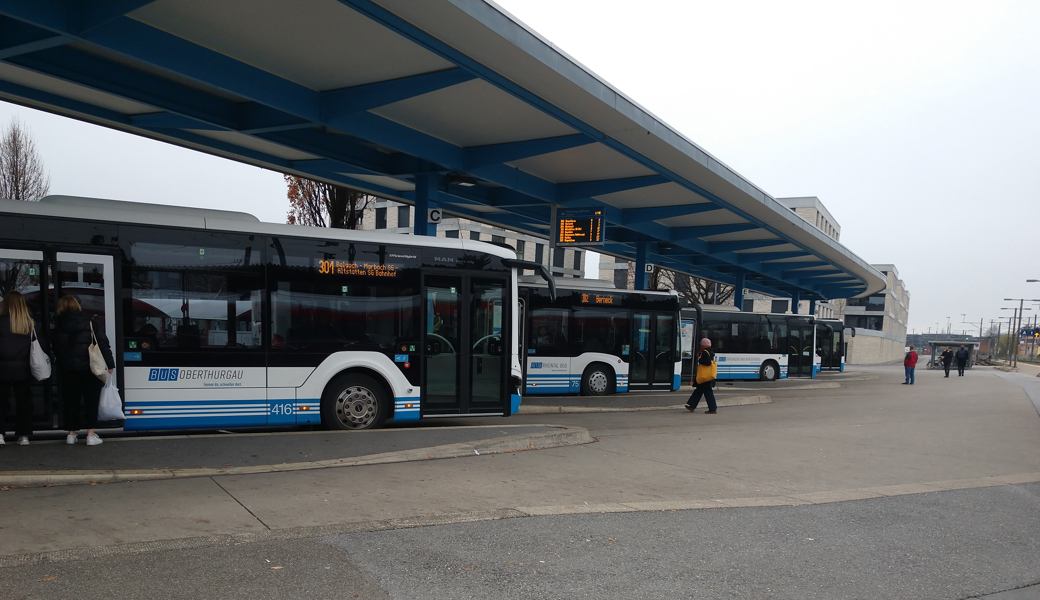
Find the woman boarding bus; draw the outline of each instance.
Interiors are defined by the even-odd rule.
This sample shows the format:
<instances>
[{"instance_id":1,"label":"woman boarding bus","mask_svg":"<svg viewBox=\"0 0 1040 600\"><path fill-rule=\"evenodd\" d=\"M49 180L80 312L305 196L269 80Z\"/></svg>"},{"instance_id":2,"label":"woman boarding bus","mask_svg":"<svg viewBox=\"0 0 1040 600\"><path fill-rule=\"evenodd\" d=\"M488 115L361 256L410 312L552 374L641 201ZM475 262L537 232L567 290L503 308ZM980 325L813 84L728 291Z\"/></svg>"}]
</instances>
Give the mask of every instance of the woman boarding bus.
<instances>
[{"instance_id":1,"label":"woman boarding bus","mask_svg":"<svg viewBox=\"0 0 1040 600\"><path fill-rule=\"evenodd\" d=\"M242 213L65 197L49 197L34 203L0 201L0 214L7 225L0 234L0 262L5 284L24 293L31 312L49 329L59 296L71 293L112 342L125 405L125 430L156 430L280 426L318 424L341 429L376 428L389 419L399 422L438 417L510 415L517 411L522 373L518 353L517 269L532 269L548 275L543 267L517 260L509 250L474 241L271 224ZM34 404L34 421L53 427L53 389L46 387Z\"/></svg>"}]
</instances>

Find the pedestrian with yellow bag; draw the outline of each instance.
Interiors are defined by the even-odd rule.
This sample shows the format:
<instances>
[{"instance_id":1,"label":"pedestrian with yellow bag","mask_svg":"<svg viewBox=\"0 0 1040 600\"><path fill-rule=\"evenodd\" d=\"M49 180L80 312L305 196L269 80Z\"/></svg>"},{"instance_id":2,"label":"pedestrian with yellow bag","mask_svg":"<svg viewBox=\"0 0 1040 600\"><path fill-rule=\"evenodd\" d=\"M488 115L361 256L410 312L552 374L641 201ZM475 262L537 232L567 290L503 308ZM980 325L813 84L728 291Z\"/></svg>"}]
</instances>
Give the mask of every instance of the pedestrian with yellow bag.
<instances>
[{"instance_id":1,"label":"pedestrian with yellow bag","mask_svg":"<svg viewBox=\"0 0 1040 600\"><path fill-rule=\"evenodd\" d=\"M714 355L711 350L711 341L707 338L703 338L700 342L700 347L697 358L696 364L695 385L693 393L687 402L686 407L690 412L694 412L702 397L706 398L708 409L705 414L717 414L717 405L713 390L717 376L717 366Z\"/></svg>"}]
</instances>

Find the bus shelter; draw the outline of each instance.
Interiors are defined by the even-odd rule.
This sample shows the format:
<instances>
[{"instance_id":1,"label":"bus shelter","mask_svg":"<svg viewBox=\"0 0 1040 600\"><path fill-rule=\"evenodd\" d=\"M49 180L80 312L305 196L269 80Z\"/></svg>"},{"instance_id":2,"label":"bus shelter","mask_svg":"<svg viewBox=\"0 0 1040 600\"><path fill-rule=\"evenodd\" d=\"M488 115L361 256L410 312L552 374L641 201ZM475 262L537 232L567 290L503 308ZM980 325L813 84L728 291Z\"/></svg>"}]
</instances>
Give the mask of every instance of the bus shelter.
<instances>
[{"instance_id":1,"label":"bus shelter","mask_svg":"<svg viewBox=\"0 0 1040 600\"><path fill-rule=\"evenodd\" d=\"M884 289L885 279L877 270L497 6L482 0L389 0L223 1L32 2L0 0L0 99L17 104L297 176L319 180L415 206L414 234L435 235L439 216L449 214L565 243L577 244L636 263L636 289L646 289L647 275L657 266L734 285L736 306L746 290L807 301L870 295Z\"/></svg>"},{"instance_id":2,"label":"bus shelter","mask_svg":"<svg viewBox=\"0 0 1040 600\"><path fill-rule=\"evenodd\" d=\"M928 349L930 356L927 365L928 369L942 369L941 355L948 347L955 353L963 346L968 352L968 360L966 364L966 368L971 368L975 363L977 359L979 344L975 343L960 341L946 341L938 340L928 342ZM955 359L952 365L956 366Z\"/></svg>"}]
</instances>

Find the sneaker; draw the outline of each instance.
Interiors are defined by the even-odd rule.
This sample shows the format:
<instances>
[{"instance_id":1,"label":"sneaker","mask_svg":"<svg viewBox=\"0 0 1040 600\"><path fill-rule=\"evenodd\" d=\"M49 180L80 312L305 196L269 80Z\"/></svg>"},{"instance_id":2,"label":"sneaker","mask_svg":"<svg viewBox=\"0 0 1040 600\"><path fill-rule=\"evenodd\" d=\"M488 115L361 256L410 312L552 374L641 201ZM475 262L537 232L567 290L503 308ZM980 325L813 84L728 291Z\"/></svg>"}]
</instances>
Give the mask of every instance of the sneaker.
<instances>
[{"instance_id":1,"label":"sneaker","mask_svg":"<svg viewBox=\"0 0 1040 600\"><path fill-rule=\"evenodd\" d=\"M78 438L77 434L73 433L69 433L66 438L66 442L68 445L72 445L76 443Z\"/></svg>"},{"instance_id":2,"label":"sneaker","mask_svg":"<svg viewBox=\"0 0 1040 600\"><path fill-rule=\"evenodd\" d=\"M21 446L25 446L29 445L29 440L27 436L20 436L18 440L18 444Z\"/></svg>"},{"instance_id":3,"label":"sneaker","mask_svg":"<svg viewBox=\"0 0 1040 600\"><path fill-rule=\"evenodd\" d=\"M706 413L704 414L717 414L717 410L708 410L704 412Z\"/></svg>"},{"instance_id":4,"label":"sneaker","mask_svg":"<svg viewBox=\"0 0 1040 600\"><path fill-rule=\"evenodd\" d=\"M103 443L103 441L97 434L93 434L86 437L86 445L91 446L95 445L99 445Z\"/></svg>"}]
</instances>

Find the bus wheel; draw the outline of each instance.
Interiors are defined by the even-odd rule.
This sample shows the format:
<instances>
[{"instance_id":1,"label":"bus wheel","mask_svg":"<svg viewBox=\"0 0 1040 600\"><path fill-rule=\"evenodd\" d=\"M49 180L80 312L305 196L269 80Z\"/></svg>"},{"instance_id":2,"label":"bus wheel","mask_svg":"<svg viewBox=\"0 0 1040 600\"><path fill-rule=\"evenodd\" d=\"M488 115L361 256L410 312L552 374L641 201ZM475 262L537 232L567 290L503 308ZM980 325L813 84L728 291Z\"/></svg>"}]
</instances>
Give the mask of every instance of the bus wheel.
<instances>
[{"instance_id":1,"label":"bus wheel","mask_svg":"<svg viewBox=\"0 0 1040 600\"><path fill-rule=\"evenodd\" d=\"M383 387L371 377L360 374L346 374L335 379L328 385L322 397L322 419L327 428L346 430L376 429L382 426L388 415L388 404Z\"/></svg>"},{"instance_id":2,"label":"bus wheel","mask_svg":"<svg viewBox=\"0 0 1040 600\"><path fill-rule=\"evenodd\" d=\"M762 366L760 372L760 379L767 381L774 381L778 378L779 370L777 363L770 361L766 361Z\"/></svg>"},{"instance_id":3,"label":"bus wheel","mask_svg":"<svg viewBox=\"0 0 1040 600\"><path fill-rule=\"evenodd\" d=\"M593 364L586 369L583 375L581 385L581 391L582 395L606 395L612 392L612 381L615 376L612 370L601 364Z\"/></svg>"}]
</instances>

